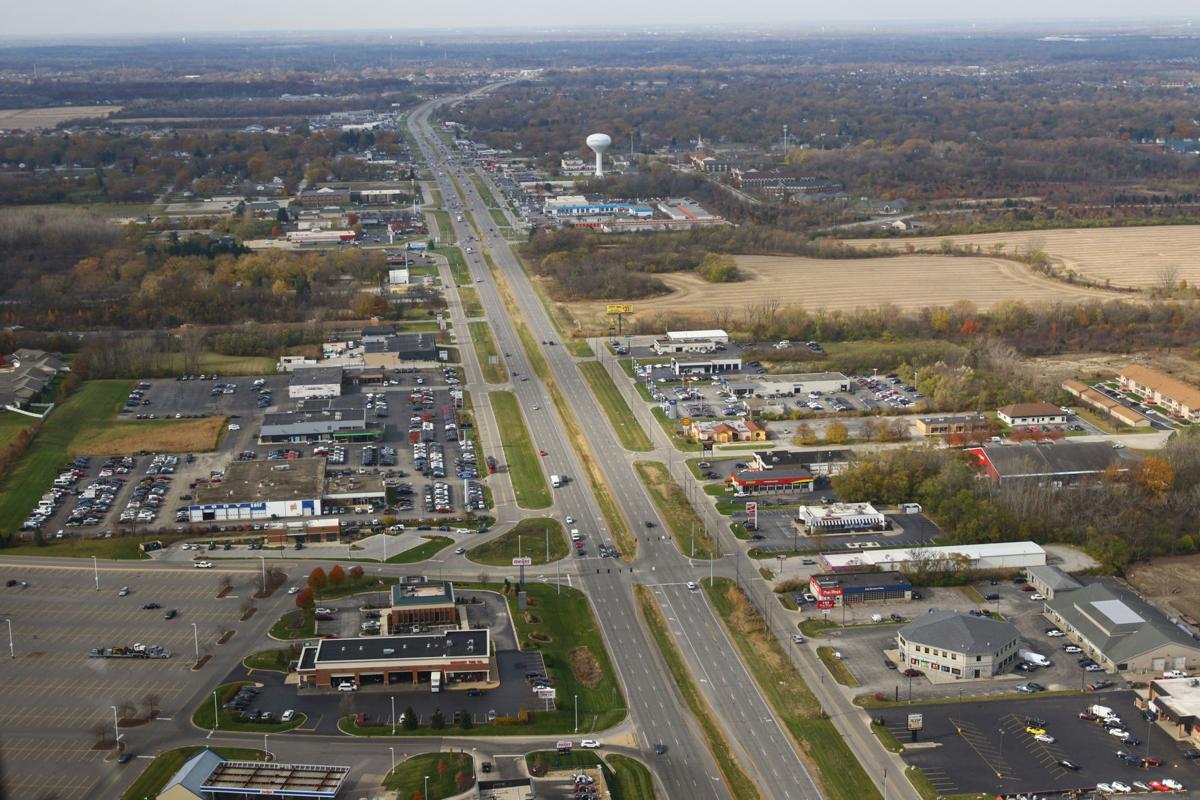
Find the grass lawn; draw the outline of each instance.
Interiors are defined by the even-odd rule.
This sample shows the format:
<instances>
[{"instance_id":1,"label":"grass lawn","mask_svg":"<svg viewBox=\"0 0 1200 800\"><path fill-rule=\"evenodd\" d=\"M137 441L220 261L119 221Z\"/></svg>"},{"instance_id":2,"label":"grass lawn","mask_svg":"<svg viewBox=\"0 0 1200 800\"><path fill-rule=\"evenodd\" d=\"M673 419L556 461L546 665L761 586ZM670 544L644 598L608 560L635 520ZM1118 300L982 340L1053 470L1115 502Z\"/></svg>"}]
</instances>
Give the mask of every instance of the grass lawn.
<instances>
[{"instance_id":1,"label":"grass lawn","mask_svg":"<svg viewBox=\"0 0 1200 800\"><path fill-rule=\"evenodd\" d=\"M641 584L634 586L642 614L662 656L683 699L698 723L732 796L738 800L752 800L760 797L753 783L732 755L730 745L725 739L706 702L699 692L679 650L667 633L667 624L649 588Z\"/></svg>"},{"instance_id":2,"label":"grass lawn","mask_svg":"<svg viewBox=\"0 0 1200 800\"><path fill-rule=\"evenodd\" d=\"M35 423L34 419L21 414L10 412L2 412L0 416L0 448L7 447L16 437L20 430L30 427Z\"/></svg>"},{"instance_id":3,"label":"grass lawn","mask_svg":"<svg viewBox=\"0 0 1200 800\"><path fill-rule=\"evenodd\" d=\"M313 611L305 611L297 608L284 613L278 621L270 628L269 635L273 638L281 640L312 638L316 635L315 617Z\"/></svg>"},{"instance_id":4,"label":"grass lawn","mask_svg":"<svg viewBox=\"0 0 1200 800\"><path fill-rule=\"evenodd\" d=\"M292 647L285 647L266 650L246 656L243 660L243 664L247 669L254 670L287 673L290 661L298 655Z\"/></svg>"},{"instance_id":5,"label":"grass lawn","mask_svg":"<svg viewBox=\"0 0 1200 800\"><path fill-rule=\"evenodd\" d=\"M269 356L239 356L225 355L213 352L205 352L200 355L198 369L202 373L214 372L222 376L235 375L269 375L276 373L277 359ZM184 372L183 358L181 354L170 354L165 358L171 375Z\"/></svg>"},{"instance_id":6,"label":"grass lawn","mask_svg":"<svg viewBox=\"0 0 1200 800\"><path fill-rule=\"evenodd\" d=\"M152 535L141 535L98 539L46 539L44 545L25 543L0 549L0 553L7 555L33 555L74 558L89 558L95 555L98 559L121 560L140 560L150 558L139 550L139 544L157 539Z\"/></svg>"},{"instance_id":7,"label":"grass lawn","mask_svg":"<svg viewBox=\"0 0 1200 800\"><path fill-rule=\"evenodd\" d=\"M491 566L510 566L512 558L521 555L530 557L535 565L549 563L567 557L569 549L562 525L558 520L550 518L527 518L519 521L512 529L498 537L469 550L468 557L475 562ZM549 530L549 556L547 559L546 534Z\"/></svg>"},{"instance_id":8,"label":"grass lawn","mask_svg":"<svg viewBox=\"0 0 1200 800\"><path fill-rule=\"evenodd\" d=\"M506 391L489 392L489 397L500 432L505 461L508 469L518 505L523 508L535 509L548 507L551 503L549 489L540 464L540 459L534 448L514 394Z\"/></svg>"},{"instance_id":9,"label":"grass lawn","mask_svg":"<svg viewBox=\"0 0 1200 800\"><path fill-rule=\"evenodd\" d=\"M223 708L218 709L217 729L221 731L233 731L263 733L285 732L300 726L306 719L305 714L297 713L291 722L285 723L274 722L270 723L250 722L241 722L236 720L234 714ZM219 686L201 702L192 716L192 722L195 726L204 730L211 730L213 726L213 715L214 711L213 694L215 693L219 707L231 699L242 686L249 685L250 681L238 681Z\"/></svg>"},{"instance_id":10,"label":"grass lawn","mask_svg":"<svg viewBox=\"0 0 1200 800\"><path fill-rule=\"evenodd\" d=\"M397 791L397 797L406 800L420 795L423 800L440 800L460 794L475 785L474 765L471 755L463 753L427 753L412 756L396 766L383 780L384 788ZM428 797L423 795L428 786ZM429 779L426 785L425 776Z\"/></svg>"},{"instance_id":11,"label":"grass lawn","mask_svg":"<svg viewBox=\"0 0 1200 800\"><path fill-rule=\"evenodd\" d=\"M453 539L443 536L425 536L426 541L418 546L389 557L386 563L414 563L423 561L435 555L449 545L453 544Z\"/></svg>"},{"instance_id":12,"label":"grass lawn","mask_svg":"<svg viewBox=\"0 0 1200 800\"><path fill-rule=\"evenodd\" d=\"M870 726L871 730L885 748L891 752L898 753L903 750L904 745L886 725L878 725L872 723Z\"/></svg>"},{"instance_id":13,"label":"grass lawn","mask_svg":"<svg viewBox=\"0 0 1200 800\"><path fill-rule=\"evenodd\" d=\"M508 228L509 224L508 220L500 209L491 209L490 213L498 228ZM509 235L511 235L511 228L509 228Z\"/></svg>"},{"instance_id":14,"label":"grass lawn","mask_svg":"<svg viewBox=\"0 0 1200 800\"><path fill-rule=\"evenodd\" d=\"M148 797L155 797L171 777L191 758L204 748L200 746L191 746L160 753L150 762L135 781L121 796L121 800L143 800ZM264 754L261 750L238 748L218 747L212 749L220 755L230 760L249 761L263 760Z\"/></svg>"},{"instance_id":15,"label":"grass lawn","mask_svg":"<svg viewBox=\"0 0 1200 800\"><path fill-rule=\"evenodd\" d=\"M614 800L655 800L656 794L652 777L646 766L636 759L618 754L612 754L607 757L608 765L614 775L614 780L610 784Z\"/></svg>"},{"instance_id":16,"label":"grass lawn","mask_svg":"<svg viewBox=\"0 0 1200 800\"><path fill-rule=\"evenodd\" d=\"M457 289L463 307L464 313L468 318L484 316L484 312L479 299L477 289L470 287L461 287Z\"/></svg>"},{"instance_id":17,"label":"grass lawn","mask_svg":"<svg viewBox=\"0 0 1200 800\"><path fill-rule=\"evenodd\" d=\"M484 181L478 175L471 173L470 178L485 205L490 208L496 208L498 205L492 193ZM505 221L499 224L507 224Z\"/></svg>"},{"instance_id":18,"label":"grass lawn","mask_svg":"<svg viewBox=\"0 0 1200 800\"><path fill-rule=\"evenodd\" d=\"M628 450L643 452L649 451L653 448L649 438L636 419L627 403L603 365L595 360L579 364L580 369L608 418L611 426L615 430L622 446Z\"/></svg>"},{"instance_id":19,"label":"grass lawn","mask_svg":"<svg viewBox=\"0 0 1200 800\"><path fill-rule=\"evenodd\" d=\"M715 542L688 501L682 489L669 473L666 466L660 462L648 461L638 461L634 464L639 476L667 525L681 553L703 559L714 558L717 551Z\"/></svg>"},{"instance_id":20,"label":"grass lawn","mask_svg":"<svg viewBox=\"0 0 1200 800\"><path fill-rule=\"evenodd\" d=\"M202 452L216 450L227 419L222 416L188 420L176 420L172 419L117 421L105 426L81 431L72 444L73 451L95 456L126 455L140 451L178 453Z\"/></svg>"},{"instance_id":21,"label":"grass lawn","mask_svg":"<svg viewBox=\"0 0 1200 800\"><path fill-rule=\"evenodd\" d=\"M851 687L860 686L859 682L853 675L842 660L834 656L835 648L828 646L817 647L817 653L819 658L837 682L842 685Z\"/></svg>"},{"instance_id":22,"label":"grass lawn","mask_svg":"<svg viewBox=\"0 0 1200 800\"><path fill-rule=\"evenodd\" d=\"M446 257L454 282L461 285L471 284L472 280L469 273L462 250L456 247L440 247L434 252Z\"/></svg>"},{"instance_id":23,"label":"grass lawn","mask_svg":"<svg viewBox=\"0 0 1200 800\"><path fill-rule=\"evenodd\" d=\"M651 410L653 415L667 434L676 449L685 452L699 452L703 449L700 444L680 435L679 421L668 419L662 409L656 405Z\"/></svg>"},{"instance_id":24,"label":"grass lawn","mask_svg":"<svg viewBox=\"0 0 1200 800\"><path fill-rule=\"evenodd\" d=\"M479 361L482 374L486 382L493 384L505 383L508 379L507 370L503 360L498 353L490 325L483 321L474 321L468 323L469 332Z\"/></svg>"},{"instance_id":25,"label":"grass lawn","mask_svg":"<svg viewBox=\"0 0 1200 800\"><path fill-rule=\"evenodd\" d=\"M762 692L782 723L792 735L798 749L815 768L815 776L823 790L823 796L835 800L856 800L860 798L879 798L880 794L831 721L825 717L820 705L755 608L732 580L721 578L710 584L702 582L709 598Z\"/></svg>"}]
</instances>

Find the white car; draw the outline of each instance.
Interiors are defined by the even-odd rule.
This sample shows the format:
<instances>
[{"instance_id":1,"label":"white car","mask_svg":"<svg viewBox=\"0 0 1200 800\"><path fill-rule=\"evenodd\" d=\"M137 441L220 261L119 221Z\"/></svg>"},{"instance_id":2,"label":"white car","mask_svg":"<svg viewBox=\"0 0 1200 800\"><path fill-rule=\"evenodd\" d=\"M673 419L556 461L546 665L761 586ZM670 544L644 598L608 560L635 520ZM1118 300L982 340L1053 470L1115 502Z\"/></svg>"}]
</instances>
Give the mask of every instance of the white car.
<instances>
[{"instance_id":1,"label":"white car","mask_svg":"<svg viewBox=\"0 0 1200 800\"><path fill-rule=\"evenodd\" d=\"M458 547L455 551L454 550L455 554L460 555L465 554L466 550L464 547Z\"/></svg>"},{"instance_id":2,"label":"white car","mask_svg":"<svg viewBox=\"0 0 1200 800\"><path fill-rule=\"evenodd\" d=\"M572 516L567 515L565 519L566 524L570 525L574 524L575 520L573 516Z\"/></svg>"},{"instance_id":3,"label":"white car","mask_svg":"<svg viewBox=\"0 0 1200 800\"><path fill-rule=\"evenodd\" d=\"M694 582L690 581L686 584L689 591L698 591L698 584Z\"/></svg>"},{"instance_id":4,"label":"white car","mask_svg":"<svg viewBox=\"0 0 1200 800\"><path fill-rule=\"evenodd\" d=\"M233 431L240 431L240 424L236 423L230 423L228 426L228 430Z\"/></svg>"},{"instance_id":5,"label":"white car","mask_svg":"<svg viewBox=\"0 0 1200 800\"><path fill-rule=\"evenodd\" d=\"M190 550L192 549L192 545L186 542L181 545L181 549L184 550Z\"/></svg>"},{"instance_id":6,"label":"white car","mask_svg":"<svg viewBox=\"0 0 1200 800\"><path fill-rule=\"evenodd\" d=\"M300 586L292 586L288 588L287 593L290 595L294 595L300 591Z\"/></svg>"},{"instance_id":7,"label":"white car","mask_svg":"<svg viewBox=\"0 0 1200 800\"><path fill-rule=\"evenodd\" d=\"M1096 786L1096 791L1105 794L1111 794L1114 790L1111 784L1103 783L1097 783Z\"/></svg>"},{"instance_id":8,"label":"white car","mask_svg":"<svg viewBox=\"0 0 1200 800\"><path fill-rule=\"evenodd\" d=\"M197 568L201 568L205 569L214 567L212 563L206 560L204 560L195 562L194 567Z\"/></svg>"},{"instance_id":9,"label":"white car","mask_svg":"<svg viewBox=\"0 0 1200 800\"><path fill-rule=\"evenodd\" d=\"M319 614L325 614L330 615L335 613L335 609L326 608L322 607L319 607L314 610L314 613Z\"/></svg>"},{"instance_id":10,"label":"white car","mask_svg":"<svg viewBox=\"0 0 1200 800\"><path fill-rule=\"evenodd\" d=\"M1181 783L1171 778L1162 778L1160 782L1172 790L1177 791L1181 791L1185 788Z\"/></svg>"},{"instance_id":11,"label":"white car","mask_svg":"<svg viewBox=\"0 0 1200 800\"><path fill-rule=\"evenodd\" d=\"M1047 630L1046 635L1053 638L1061 637L1066 636L1064 632L1058 629L1052 629L1048 631Z\"/></svg>"},{"instance_id":12,"label":"white car","mask_svg":"<svg viewBox=\"0 0 1200 800\"><path fill-rule=\"evenodd\" d=\"M295 716L295 711L290 709L284 711L280 717L280 722L285 723L289 722L293 720Z\"/></svg>"},{"instance_id":13,"label":"white car","mask_svg":"<svg viewBox=\"0 0 1200 800\"><path fill-rule=\"evenodd\" d=\"M1132 791L1132 787L1120 781L1113 780L1110 784L1114 792L1126 793Z\"/></svg>"},{"instance_id":14,"label":"white car","mask_svg":"<svg viewBox=\"0 0 1200 800\"><path fill-rule=\"evenodd\" d=\"M1043 601L1047 599L1044 595L1035 592L1030 595L1030 599L1033 601Z\"/></svg>"},{"instance_id":15,"label":"white car","mask_svg":"<svg viewBox=\"0 0 1200 800\"><path fill-rule=\"evenodd\" d=\"M1112 728L1108 730L1109 734L1115 737L1119 738L1123 740L1130 736L1129 732L1121 728Z\"/></svg>"},{"instance_id":16,"label":"white car","mask_svg":"<svg viewBox=\"0 0 1200 800\"><path fill-rule=\"evenodd\" d=\"M1043 733L1044 734L1037 734L1033 737L1035 741L1046 744L1053 744L1056 740L1052 735Z\"/></svg>"},{"instance_id":17,"label":"white car","mask_svg":"<svg viewBox=\"0 0 1200 800\"><path fill-rule=\"evenodd\" d=\"M797 644L802 644L806 641L804 637L800 634L792 634L792 641Z\"/></svg>"},{"instance_id":18,"label":"white car","mask_svg":"<svg viewBox=\"0 0 1200 800\"><path fill-rule=\"evenodd\" d=\"M1163 677L1166 679L1172 679L1185 678L1189 677L1187 672L1179 670L1170 670L1163 673Z\"/></svg>"},{"instance_id":19,"label":"white car","mask_svg":"<svg viewBox=\"0 0 1200 800\"><path fill-rule=\"evenodd\" d=\"M355 692L358 688L356 684L352 682L342 682L337 687L337 691L342 692Z\"/></svg>"},{"instance_id":20,"label":"white car","mask_svg":"<svg viewBox=\"0 0 1200 800\"><path fill-rule=\"evenodd\" d=\"M601 741L597 740L585 739L580 742L580 747L586 749L598 749L602 747Z\"/></svg>"}]
</instances>

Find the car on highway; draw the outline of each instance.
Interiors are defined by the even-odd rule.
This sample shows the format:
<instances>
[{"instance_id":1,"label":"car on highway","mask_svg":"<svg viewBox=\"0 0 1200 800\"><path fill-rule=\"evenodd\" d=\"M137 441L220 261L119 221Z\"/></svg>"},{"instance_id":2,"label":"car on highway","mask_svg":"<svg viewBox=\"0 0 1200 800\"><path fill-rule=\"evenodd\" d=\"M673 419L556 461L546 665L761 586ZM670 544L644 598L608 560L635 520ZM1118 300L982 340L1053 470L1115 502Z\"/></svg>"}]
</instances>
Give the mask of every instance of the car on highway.
<instances>
[{"instance_id":1,"label":"car on highway","mask_svg":"<svg viewBox=\"0 0 1200 800\"><path fill-rule=\"evenodd\" d=\"M212 562L205 560L194 562L194 567L202 569L212 568L213 566Z\"/></svg>"},{"instance_id":2,"label":"car on highway","mask_svg":"<svg viewBox=\"0 0 1200 800\"><path fill-rule=\"evenodd\" d=\"M598 749L602 747L600 740L585 739L580 742L580 747L586 749Z\"/></svg>"},{"instance_id":3,"label":"car on highway","mask_svg":"<svg viewBox=\"0 0 1200 800\"><path fill-rule=\"evenodd\" d=\"M147 602L141 607L145 610L161 609L161 605L156 602Z\"/></svg>"},{"instance_id":4,"label":"car on highway","mask_svg":"<svg viewBox=\"0 0 1200 800\"><path fill-rule=\"evenodd\" d=\"M699 587L696 582L689 581L686 585L690 591L697 591Z\"/></svg>"},{"instance_id":5,"label":"car on highway","mask_svg":"<svg viewBox=\"0 0 1200 800\"><path fill-rule=\"evenodd\" d=\"M168 609L164 614L164 619L169 620L174 619L178 613L176 609Z\"/></svg>"},{"instance_id":6,"label":"car on highway","mask_svg":"<svg viewBox=\"0 0 1200 800\"><path fill-rule=\"evenodd\" d=\"M661 742L656 742L653 747L654 752L659 755L665 754L668 750L667 745Z\"/></svg>"},{"instance_id":7,"label":"car on highway","mask_svg":"<svg viewBox=\"0 0 1200 800\"><path fill-rule=\"evenodd\" d=\"M792 634L792 641L797 644L803 644L806 640L804 636L800 634Z\"/></svg>"},{"instance_id":8,"label":"car on highway","mask_svg":"<svg viewBox=\"0 0 1200 800\"><path fill-rule=\"evenodd\" d=\"M130 592L130 588L127 586L123 586L118 593L119 596L122 597L128 596Z\"/></svg>"}]
</instances>

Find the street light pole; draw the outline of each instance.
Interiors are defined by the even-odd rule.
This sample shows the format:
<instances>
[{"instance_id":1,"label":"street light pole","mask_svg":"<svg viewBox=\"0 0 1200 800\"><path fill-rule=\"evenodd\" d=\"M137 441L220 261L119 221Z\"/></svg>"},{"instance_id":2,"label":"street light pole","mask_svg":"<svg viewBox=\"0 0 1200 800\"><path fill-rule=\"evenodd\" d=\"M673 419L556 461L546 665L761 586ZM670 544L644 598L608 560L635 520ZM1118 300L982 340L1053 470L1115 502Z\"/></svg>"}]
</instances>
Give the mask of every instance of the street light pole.
<instances>
[{"instance_id":1,"label":"street light pole","mask_svg":"<svg viewBox=\"0 0 1200 800\"><path fill-rule=\"evenodd\" d=\"M10 658L15 658L15 654L12 624L11 619L6 618L5 621L8 627L9 644L10 648Z\"/></svg>"},{"instance_id":2,"label":"street light pole","mask_svg":"<svg viewBox=\"0 0 1200 800\"><path fill-rule=\"evenodd\" d=\"M119 730L119 723L117 707L117 706L111 706L114 714L114 726L115 744L119 745L121 736Z\"/></svg>"},{"instance_id":3,"label":"street light pole","mask_svg":"<svg viewBox=\"0 0 1200 800\"><path fill-rule=\"evenodd\" d=\"M267 584L265 562L265 556L260 556L260 560L262 568L262 590L265 596L267 590Z\"/></svg>"},{"instance_id":4,"label":"street light pole","mask_svg":"<svg viewBox=\"0 0 1200 800\"><path fill-rule=\"evenodd\" d=\"M422 796L422 800L428 800L428 793L427 791L429 776L425 774L424 779L424 790Z\"/></svg>"},{"instance_id":5,"label":"street light pole","mask_svg":"<svg viewBox=\"0 0 1200 800\"><path fill-rule=\"evenodd\" d=\"M574 696L574 732L578 733L578 696L576 693Z\"/></svg>"},{"instance_id":6,"label":"street light pole","mask_svg":"<svg viewBox=\"0 0 1200 800\"><path fill-rule=\"evenodd\" d=\"M390 699L391 703L391 735L395 736L395 699L393 695ZM394 762L393 764L393 770L394 768ZM394 754L393 759L394 761Z\"/></svg>"},{"instance_id":7,"label":"street light pole","mask_svg":"<svg viewBox=\"0 0 1200 800\"><path fill-rule=\"evenodd\" d=\"M194 638L195 656L197 660L199 659L198 640L198 627L196 622L191 622L194 633Z\"/></svg>"},{"instance_id":8,"label":"street light pole","mask_svg":"<svg viewBox=\"0 0 1200 800\"><path fill-rule=\"evenodd\" d=\"M389 750L391 754L391 771L394 773L396 767L395 760L395 754L394 747L389 746Z\"/></svg>"},{"instance_id":9,"label":"street light pole","mask_svg":"<svg viewBox=\"0 0 1200 800\"><path fill-rule=\"evenodd\" d=\"M269 754L267 740L270 733L263 733L263 744L264 760L268 760Z\"/></svg>"},{"instance_id":10,"label":"street light pole","mask_svg":"<svg viewBox=\"0 0 1200 800\"><path fill-rule=\"evenodd\" d=\"M213 693L214 714L213 721L213 733L215 733L219 725L219 717L217 701L217 693L215 690Z\"/></svg>"},{"instance_id":11,"label":"street light pole","mask_svg":"<svg viewBox=\"0 0 1200 800\"><path fill-rule=\"evenodd\" d=\"M99 581L98 564L96 556L92 556L94 572L95 590L98 592L100 588Z\"/></svg>"}]
</instances>

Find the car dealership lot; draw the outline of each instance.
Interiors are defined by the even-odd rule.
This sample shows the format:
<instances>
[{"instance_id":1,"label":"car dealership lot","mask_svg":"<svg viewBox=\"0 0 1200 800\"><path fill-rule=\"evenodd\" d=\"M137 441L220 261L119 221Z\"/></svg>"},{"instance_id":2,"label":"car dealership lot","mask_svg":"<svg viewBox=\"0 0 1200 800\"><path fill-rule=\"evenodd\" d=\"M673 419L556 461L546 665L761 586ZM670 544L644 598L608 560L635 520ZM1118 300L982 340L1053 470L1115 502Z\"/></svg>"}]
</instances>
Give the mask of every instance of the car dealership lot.
<instances>
[{"instance_id":1,"label":"car dealership lot","mask_svg":"<svg viewBox=\"0 0 1200 800\"><path fill-rule=\"evenodd\" d=\"M25 580L29 586L0 588L5 617L12 619L15 657L5 663L5 680L0 686L0 729L4 730L5 786L21 797L87 798L111 750L94 750L96 725L112 731L112 706L130 702L141 715L147 695L156 695L163 718L187 712L182 703L210 679L203 670L194 673L193 621L196 625L201 651L212 650L219 633L233 627L240 615L239 598L216 599L218 576L202 571L101 568L99 592L91 566L44 568L18 563L0 567L0 578ZM164 646L174 652L171 659L89 659L90 649L140 644ZM240 589L253 578L249 567L244 577L234 574L234 586ZM164 610L178 609L177 619L164 620ZM130 586L128 597L117 596L122 586ZM161 609L143 609L144 603L159 603Z\"/></svg>"},{"instance_id":2,"label":"car dealership lot","mask_svg":"<svg viewBox=\"0 0 1200 800\"><path fill-rule=\"evenodd\" d=\"M870 711L902 742L908 743L907 721L909 713L922 713L924 727L917 740L936 745L905 750L903 760L926 771L940 793L974 792L999 793L1063 791L1073 789L1090 789L1098 783L1119 780L1127 784L1164 777L1174 778L1190 789L1200 784L1200 767L1181 757L1181 750L1164 731L1142 719L1129 690L1064 696L1023 698L1016 700L915 705ZM1092 703L1102 703L1117 712L1144 744L1128 748L1096 723L1080 720L1077 715ZM1115 752L1121 749L1166 760L1163 767L1136 768L1117 758ZM1037 742L1026 730L1026 716L1039 717L1046 724L1040 726L1056 739L1053 743ZM1064 759L1080 767L1076 771L1059 765Z\"/></svg>"}]
</instances>

